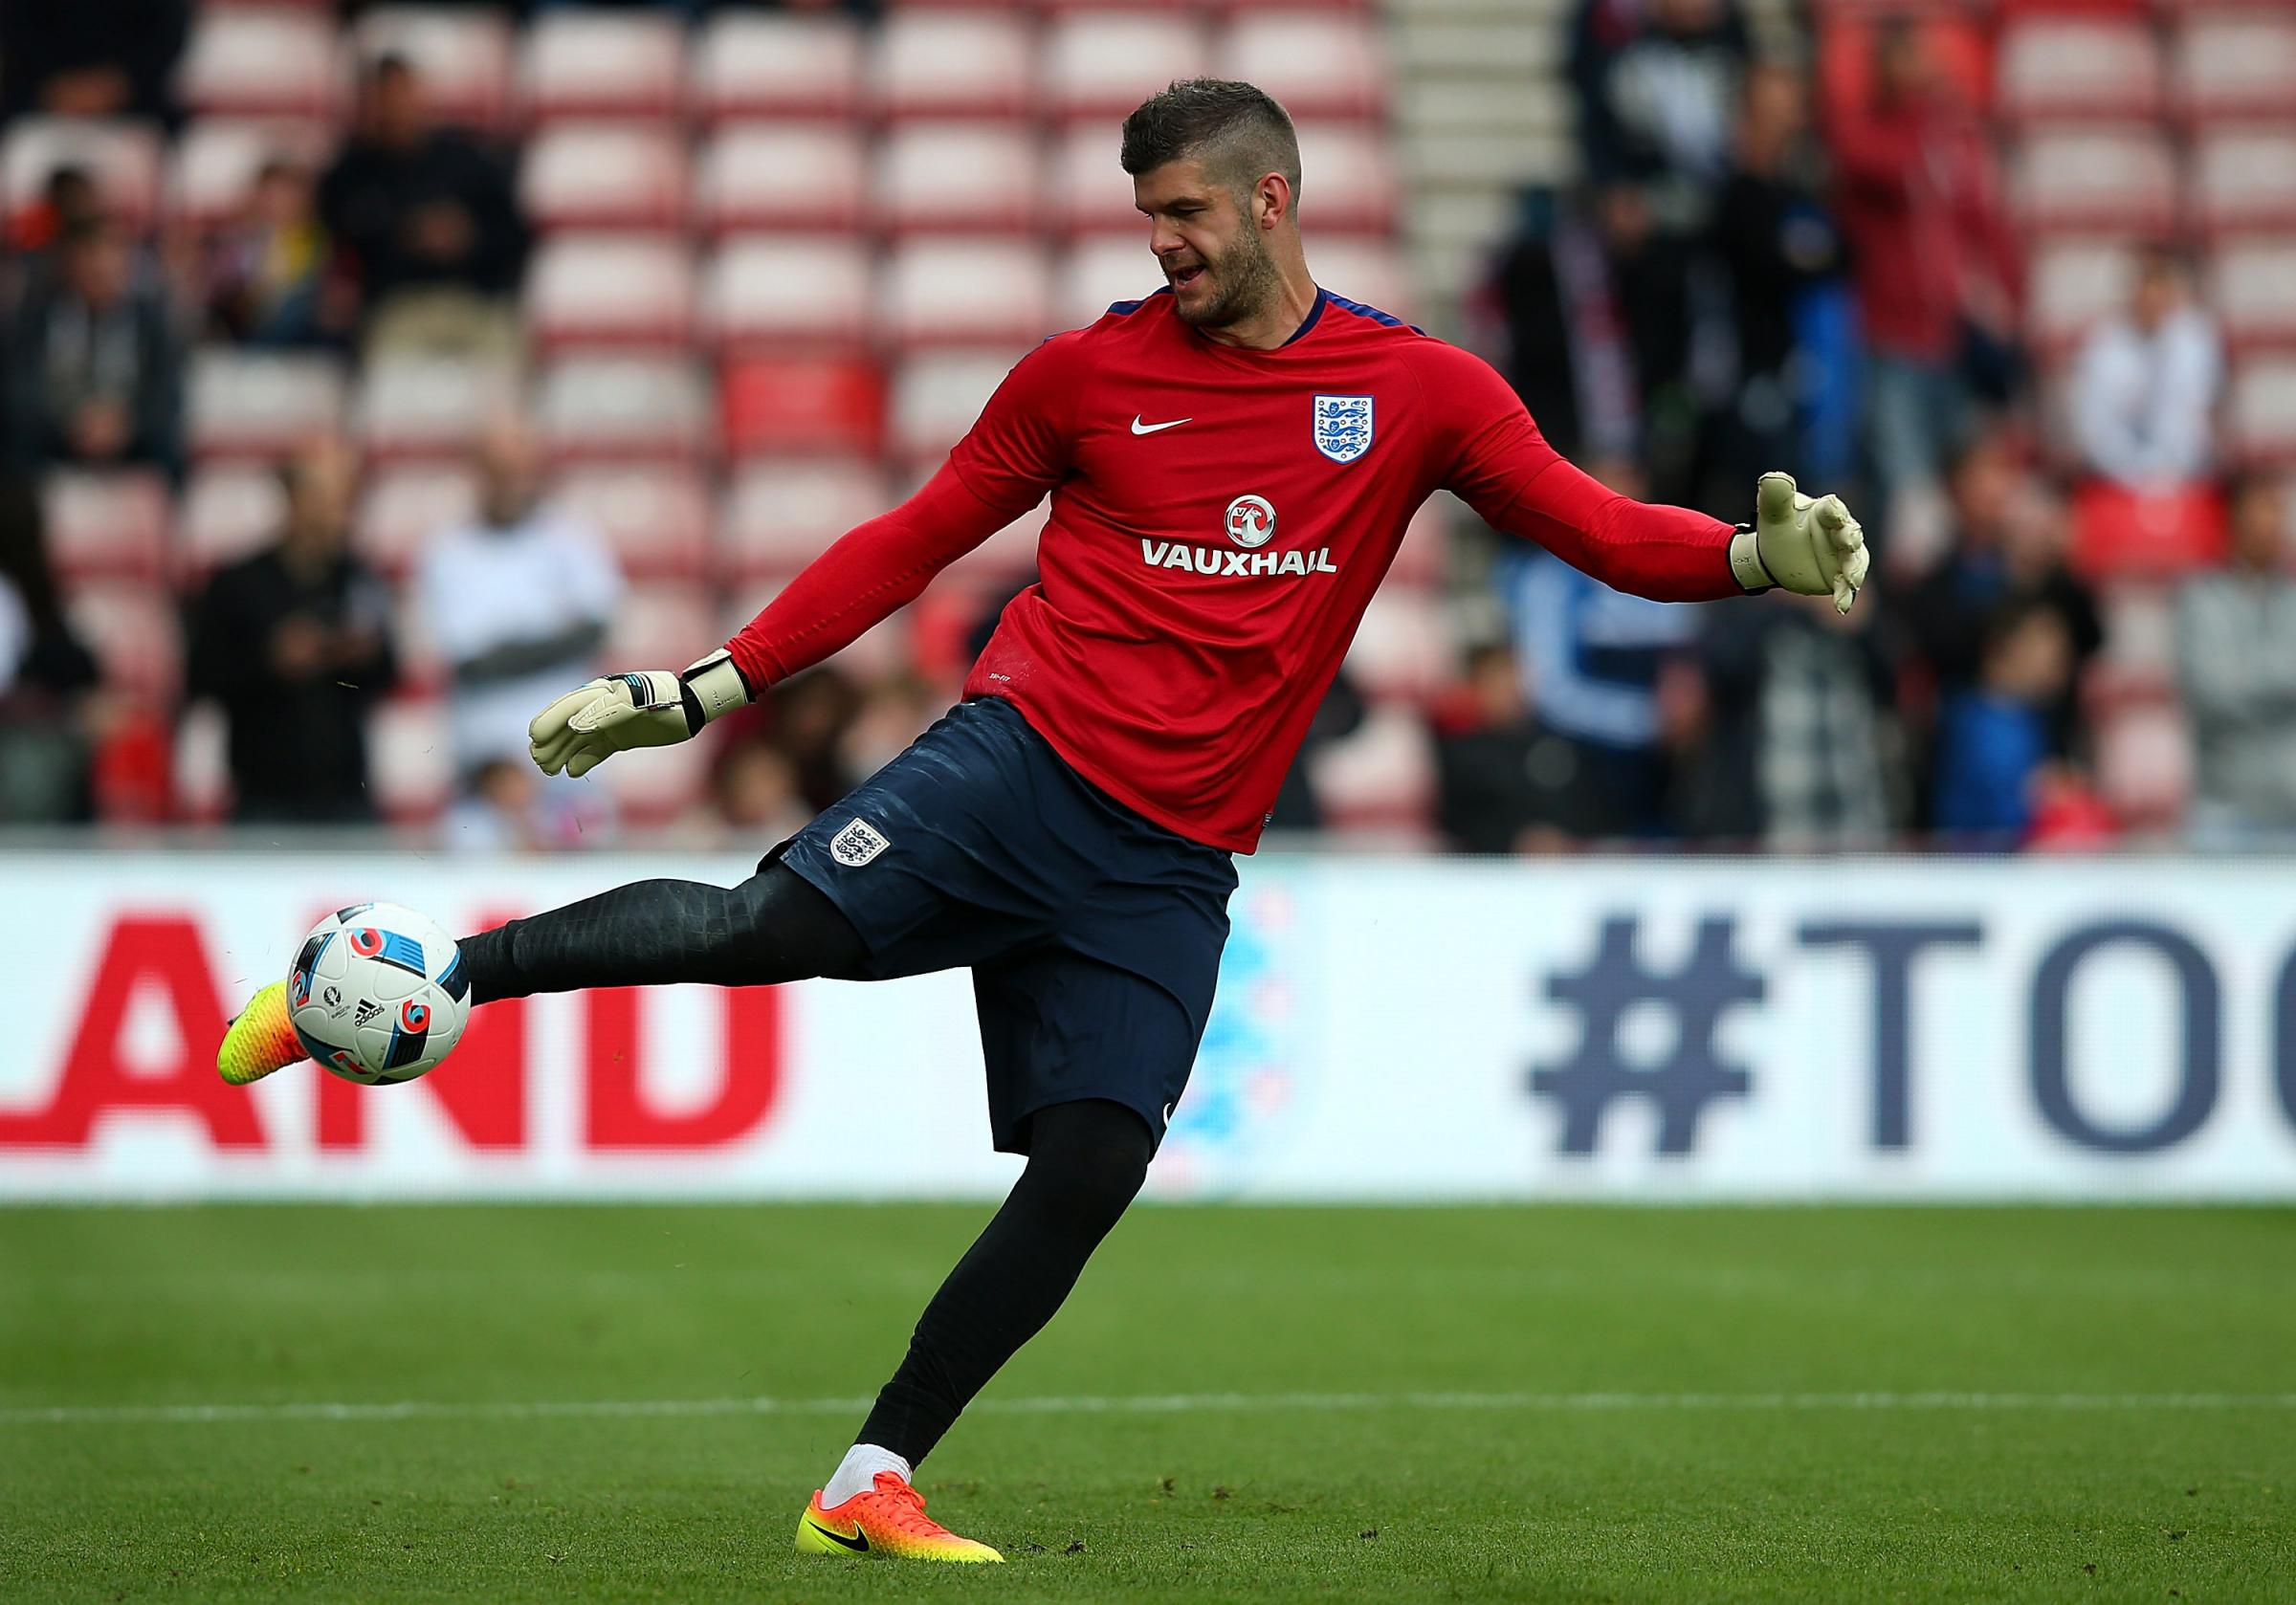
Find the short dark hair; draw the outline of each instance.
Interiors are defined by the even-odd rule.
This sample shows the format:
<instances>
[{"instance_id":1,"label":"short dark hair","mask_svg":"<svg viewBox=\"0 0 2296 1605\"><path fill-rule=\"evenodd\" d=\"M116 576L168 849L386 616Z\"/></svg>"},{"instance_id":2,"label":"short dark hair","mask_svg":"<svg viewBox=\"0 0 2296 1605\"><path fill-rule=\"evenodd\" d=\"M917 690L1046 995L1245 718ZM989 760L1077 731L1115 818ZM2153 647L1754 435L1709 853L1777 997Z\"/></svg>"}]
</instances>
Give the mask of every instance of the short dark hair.
<instances>
[{"instance_id":1,"label":"short dark hair","mask_svg":"<svg viewBox=\"0 0 2296 1605\"><path fill-rule=\"evenodd\" d=\"M1269 171L1281 172L1297 197L1301 176L1297 139L1292 120L1279 102L1251 83L1199 77L1175 81L1140 105L1124 121L1120 163L1126 173L1137 176L1175 160L1193 157L1203 161L1212 177L1233 188L1242 188Z\"/></svg>"}]
</instances>

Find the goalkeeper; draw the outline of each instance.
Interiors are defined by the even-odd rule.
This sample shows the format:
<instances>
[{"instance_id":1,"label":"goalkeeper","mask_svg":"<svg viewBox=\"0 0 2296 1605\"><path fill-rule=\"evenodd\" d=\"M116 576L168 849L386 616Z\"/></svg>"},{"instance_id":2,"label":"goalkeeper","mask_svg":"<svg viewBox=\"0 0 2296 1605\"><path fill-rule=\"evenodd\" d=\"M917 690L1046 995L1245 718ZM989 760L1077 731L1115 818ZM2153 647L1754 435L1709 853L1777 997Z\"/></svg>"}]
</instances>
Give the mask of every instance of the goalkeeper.
<instances>
[{"instance_id":1,"label":"goalkeeper","mask_svg":"<svg viewBox=\"0 0 2296 1605\"><path fill-rule=\"evenodd\" d=\"M1213 999L1237 852L1252 851L1282 780L1416 509L1438 488L1451 488L1495 527L1541 544L1616 588L1665 601L1701 601L1777 586L1852 606L1868 566L1859 526L1834 496L1812 500L1782 473L1763 476L1746 527L1615 495L1559 458L1490 367L1382 312L1317 287L1300 242L1298 144L1282 107L1249 84L1194 79L1158 94L1126 120L1121 152L1162 286L1038 347L1016 365L944 466L912 499L839 539L731 641L688 669L613 674L568 693L533 719L533 755L544 772L583 775L616 752L692 738L713 718L841 649L920 593L938 571L1050 495L1036 583L1006 607L956 708L899 757L731 888L660 880L637 883L462 941L474 1003L593 986L883 978L962 966L975 979L992 1142L1027 1159L1014 1191L933 1298L850 1448L801 1516L796 1544L811 1553L993 1562L997 1550L931 1521L912 1478L974 1394L1050 1318L1137 1191L1185 1086ZM302 1057L275 982L234 1022L218 1057L226 1080L246 1083ZM867 1067L853 1066L854 1120L868 1118Z\"/></svg>"}]
</instances>

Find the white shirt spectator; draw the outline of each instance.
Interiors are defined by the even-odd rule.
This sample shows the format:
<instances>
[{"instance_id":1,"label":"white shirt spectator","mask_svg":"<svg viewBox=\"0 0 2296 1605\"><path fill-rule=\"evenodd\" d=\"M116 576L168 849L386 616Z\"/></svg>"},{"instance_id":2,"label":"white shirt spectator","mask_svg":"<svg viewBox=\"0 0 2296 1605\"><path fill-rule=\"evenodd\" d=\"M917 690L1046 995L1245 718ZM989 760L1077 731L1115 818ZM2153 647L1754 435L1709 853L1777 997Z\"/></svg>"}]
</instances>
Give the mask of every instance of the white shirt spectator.
<instances>
[{"instance_id":1,"label":"white shirt spectator","mask_svg":"<svg viewBox=\"0 0 2296 1605\"><path fill-rule=\"evenodd\" d=\"M422 563L420 593L431 636L454 671L450 715L455 759L464 777L493 759L527 761L529 719L549 701L591 677L596 644L623 594L621 575L593 531L545 504L505 529L471 524L450 530L431 544Z\"/></svg>"},{"instance_id":2,"label":"white shirt spectator","mask_svg":"<svg viewBox=\"0 0 2296 1605\"><path fill-rule=\"evenodd\" d=\"M2222 356L2216 329L2205 312L2188 305L2173 310L2149 332L2128 316L2115 317L2093 331L2080 352L2072 396L2073 420L2080 450L2092 472L2130 487L2195 480L2208 473L2212 459L2212 415L2221 379Z\"/></svg>"}]
</instances>

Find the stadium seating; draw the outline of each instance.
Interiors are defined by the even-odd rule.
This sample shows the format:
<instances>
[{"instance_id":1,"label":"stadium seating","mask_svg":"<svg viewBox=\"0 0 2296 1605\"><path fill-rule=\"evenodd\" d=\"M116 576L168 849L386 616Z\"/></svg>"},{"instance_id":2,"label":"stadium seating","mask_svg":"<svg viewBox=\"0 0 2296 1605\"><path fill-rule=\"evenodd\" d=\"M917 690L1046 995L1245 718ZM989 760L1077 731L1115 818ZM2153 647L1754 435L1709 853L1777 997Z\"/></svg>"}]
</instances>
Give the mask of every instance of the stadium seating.
<instances>
[{"instance_id":1,"label":"stadium seating","mask_svg":"<svg viewBox=\"0 0 2296 1605\"><path fill-rule=\"evenodd\" d=\"M2122 307L2133 282L2135 263L2130 250L2120 241L2085 238L2042 240L2028 267L2026 337L2045 355L2063 358L2099 319Z\"/></svg>"},{"instance_id":2,"label":"stadium seating","mask_svg":"<svg viewBox=\"0 0 2296 1605\"><path fill-rule=\"evenodd\" d=\"M323 124L302 121L218 119L195 121L177 141L169 166L165 199L171 217L201 230L227 221L243 209L264 165L275 160L294 161L314 171L324 162L333 139Z\"/></svg>"},{"instance_id":3,"label":"stadium seating","mask_svg":"<svg viewBox=\"0 0 2296 1605\"><path fill-rule=\"evenodd\" d=\"M1050 273L1045 251L1031 236L970 238L951 237L907 242L894 251L888 261L876 324L884 338L902 346L959 346L1009 345L1020 349L1043 336L1051 320Z\"/></svg>"},{"instance_id":4,"label":"stadium seating","mask_svg":"<svg viewBox=\"0 0 2296 1605\"><path fill-rule=\"evenodd\" d=\"M186 107L197 114L233 117L330 120L339 115L345 100L343 65L333 25L323 15L287 9L200 8L178 70L177 86Z\"/></svg>"},{"instance_id":5,"label":"stadium seating","mask_svg":"<svg viewBox=\"0 0 2296 1605\"><path fill-rule=\"evenodd\" d=\"M737 361L725 368L720 402L726 451L736 457L792 453L875 454L882 441L885 407L883 383L874 363L855 358L805 358Z\"/></svg>"},{"instance_id":6,"label":"stadium seating","mask_svg":"<svg viewBox=\"0 0 2296 1605\"><path fill-rule=\"evenodd\" d=\"M186 393L188 446L194 456L281 456L311 437L342 429L345 412L345 381L341 366L329 357L259 353L212 347L198 351L189 365Z\"/></svg>"},{"instance_id":7,"label":"stadium seating","mask_svg":"<svg viewBox=\"0 0 2296 1605\"><path fill-rule=\"evenodd\" d=\"M1056 232L1123 231L1145 247L1147 223L1135 207L1132 181L1119 165L1119 142L1104 123L1078 123L1055 139L1051 146L1045 223Z\"/></svg>"},{"instance_id":8,"label":"stadium seating","mask_svg":"<svg viewBox=\"0 0 2296 1605\"><path fill-rule=\"evenodd\" d=\"M520 174L520 202L528 220L541 230L672 230L683 228L688 216L687 158L683 144L669 128L604 122L560 122L539 131L524 146Z\"/></svg>"},{"instance_id":9,"label":"stadium seating","mask_svg":"<svg viewBox=\"0 0 2296 1605\"><path fill-rule=\"evenodd\" d=\"M2240 460L2276 467L2296 466L2296 358L2275 357L2249 361L2241 365L2234 375L2225 419L2229 447Z\"/></svg>"},{"instance_id":10,"label":"stadium seating","mask_svg":"<svg viewBox=\"0 0 2296 1605\"><path fill-rule=\"evenodd\" d=\"M718 561L725 571L735 580L783 582L850 529L885 511L890 503L884 479L873 459L829 458L755 461L737 472L717 519Z\"/></svg>"},{"instance_id":11,"label":"stadium seating","mask_svg":"<svg viewBox=\"0 0 2296 1605\"><path fill-rule=\"evenodd\" d=\"M714 432L703 383L692 363L683 357L583 355L555 362L543 369L533 408L547 451L554 461L693 461L710 451Z\"/></svg>"},{"instance_id":12,"label":"stadium seating","mask_svg":"<svg viewBox=\"0 0 2296 1605\"><path fill-rule=\"evenodd\" d=\"M605 233L556 236L541 245L530 268L523 308L530 336L544 347L624 347L676 348L691 344L696 329L697 292L693 263L682 242L673 237Z\"/></svg>"},{"instance_id":13,"label":"stadium seating","mask_svg":"<svg viewBox=\"0 0 2296 1605\"><path fill-rule=\"evenodd\" d=\"M106 686L144 704L161 707L171 705L179 693L184 665L181 622L176 597L168 587L141 581L96 579L66 587L65 610L74 628L99 659Z\"/></svg>"},{"instance_id":14,"label":"stadium seating","mask_svg":"<svg viewBox=\"0 0 2296 1605\"><path fill-rule=\"evenodd\" d=\"M807 117L841 121L854 117L864 103L864 54L859 31L844 17L828 15L769 14L728 9L718 11L703 29L690 56L693 70L690 96L695 109L706 119Z\"/></svg>"},{"instance_id":15,"label":"stadium seating","mask_svg":"<svg viewBox=\"0 0 2296 1605\"><path fill-rule=\"evenodd\" d=\"M2214 490L2202 484L2138 489L2102 482L2082 486L2073 499L2070 561L2077 570L2098 579L2156 578L2179 575L2220 560L2224 541L2224 512Z\"/></svg>"},{"instance_id":16,"label":"stadium seating","mask_svg":"<svg viewBox=\"0 0 2296 1605\"><path fill-rule=\"evenodd\" d=\"M719 129L700 149L694 187L695 223L712 233L764 230L842 232L860 229L868 203L870 171L861 136L843 122L732 122Z\"/></svg>"},{"instance_id":17,"label":"stadium seating","mask_svg":"<svg viewBox=\"0 0 2296 1605\"><path fill-rule=\"evenodd\" d=\"M2220 322L2225 339L2235 349L2296 346L2296 235L2235 237L2224 244L2212 260L2207 297Z\"/></svg>"},{"instance_id":18,"label":"stadium seating","mask_svg":"<svg viewBox=\"0 0 2296 1605\"><path fill-rule=\"evenodd\" d=\"M1219 43L1214 55L1225 75L1253 82L1278 99L1297 118L1368 118L1381 114L1385 101L1385 80L1370 24L1364 19L1339 11L1302 9L1297 11L1246 11L1237 17Z\"/></svg>"},{"instance_id":19,"label":"stadium seating","mask_svg":"<svg viewBox=\"0 0 2296 1605\"><path fill-rule=\"evenodd\" d=\"M910 358L896 370L890 409L890 443L896 459L912 467L936 460L963 435L1020 354L1016 349L929 353Z\"/></svg>"},{"instance_id":20,"label":"stadium seating","mask_svg":"<svg viewBox=\"0 0 2296 1605\"><path fill-rule=\"evenodd\" d=\"M1104 143L1108 119L1120 119L1143 99L1174 80L1201 75L1209 61L1203 29L1197 19L1175 9L1166 11L1074 12L1054 18L1048 29L1040 59L1038 103L1055 118L1091 118L1100 122Z\"/></svg>"},{"instance_id":21,"label":"stadium seating","mask_svg":"<svg viewBox=\"0 0 2296 1605\"><path fill-rule=\"evenodd\" d=\"M2175 77L2178 104L2186 116L2197 119L2272 118L2287 116L2290 83L2296 83L2296 19L2268 9L2213 13L2200 11L2183 23L2175 46Z\"/></svg>"},{"instance_id":22,"label":"stadium seating","mask_svg":"<svg viewBox=\"0 0 2296 1605\"><path fill-rule=\"evenodd\" d=\"M685 32L676 18L666 11L542 10L525 32L520 63L520 99L526 115L539 122L563 118L672 118L680 111L686 92Z\"/></svg>"},{"instance_id":23,"label":"stadium seating","mask_svg":"<svg viewBox=\"0 0 2296 1605\"><path fill-rule=\"evenodd\" d=\"M709 269L705 293L708 327L713 339L729 354L751 356L810 351L859 352L868 345L872 309L872 266L868 252L851 236L773 236L736 237L719 249Z\"/></svg>"},{"instance_id":24,"label":"stadium seating","mask_svg":"<svg viewBox=\"0 0 2296 1605\"><path fill-rule=\"evenodd\" d=\"M512 373L455 359L413 356L380 359L367 364L362 374L353 411L354 437L372 459L385 460L466 453L477 431L496 416L515 407L519 398L516 378Z\"/></svg>"},{"instance_id":25,"label":"stadium seating","mask_svg":"<svg viewBox=\"0 0 2296 1605\"><path fill-rule=\"evenodd\" d=\"M2176 165L2167 140L2154 128L2132 126L2114 129L2051 129L2033 134L2018 152L2014 183L2018 204L2028 226L2038 231L2094 230L2138 234L2163 232L2175 219L2177 188Z\"/></svg>"},{"instance_id":26,"label":"stadium seating","mask_svg":"<svg viewBox=\"0 0 2296 1605\"><path fill-rule=\"evenodd\" d=\"M2296 125L2282 124L2270 127L2212 132L2202 137L2195 151L2192 190L2193 221L2202 229L2220 231L2248 229L2296 230Z\"/></svg>"},{"instance_id":27,"label":"stadium seating","mask_svg":"<svg viewBox=\"0 0 2296 1605\"><path fill-rule=\"evenodd\" d=\"M51 473L42 487L49 552L58 577L68 583L98 577L155 583L164 578L170 516L167 489L158 474L145 471L97 472L63 471Z\"/></svg>"},{"instance_id":28,"label":"stadium seating","mask_svg":"<svg viewBox=\"0 0 2296 1605\"><path fill-rule=\"evenodd\" d=\"M356 23L352 41L357 58L364 64L387 55L405 58L416 72L433 114L444 121L480 130L494 130L509 123L513 103L513 33L502 13L483 9L452 6L385 5L366 11Z\"/></svg>"},{"instance_id":29,"label":"stadium seating","mask_svg":"<svg viewBox=\"0 0 2296 1605\"><path fill-rule=\"evenodd\" d=\"M701 581L707 574L710 553L710 497L701 474L690 466L654 467L641 466L575 467L553 485L551 498L602 534L625 576L641 580Z\"/></svg>"},{"instance_id":30,"label":"stadium seating","mask_svg":"<svg viewBox=\"0 0 2296 1605\"><path fill-rule=\"evenodd\" d=\"M1037 143L1017 125L923 122L906 124L890 132L879 157L876 187L877 214L885 226L895 231L926 230L993 231L1027 230L1037 224L1044 187Z\"/></svg>"},{"instance_id":31,"label":"stadium seating","mask_svg":"<svg viewBox=\"0 0 2296 1605\"><path fill-rule=\"evenodd\" d=\"M1035 87L1029 32L1024 17L994 9L943 11L932 9L904 9L894 11L881 25L874 55L876 105L890 118L956 117L1023 118L1032 112Z\"/></svg>"},{"instance_id":32,"label":"stadium seating","mask_svg":"<svg viewBox=\"0 0 2296 1605\"><path fill-rule=\"evenodd\" d=\"M478 492L475 469L463 463L431 463L386 468L369 474L354 516L352 545L364 560L387 576L403 577L412 571L425 546L444 531L468 521L476 512Z\"/></svg>"},{"instance_id":33,"label":"stadium seating","mask_svg":"<svg viewBox=\"0 0 2296 1605\"><path fill-rule=\"evenodd\" d=\"M451 735L443 703L433 696L394 696L384 701L370 719L368 731L370 795L384 818L400 824L420 824L434 821L452 798L454 781Z\"/></svg>"},{"instance_id":34,"label":"stadium seating","mask_svg":"<svg viewBox=\"0 0 2296 1605\"><path fill-rule=\"evenodd\" d=\"M2162 65L2152 32L2142 17L2042 16L2011 18L1998 46L1995 77L1997 106L2006 118L2024 121L2080 116L2140 120L2156 119L2162 103Z\"/></svg>"},{"instance_id":35,"label":"stadium seating","mask_svg":"<svg viewBox=\"0 0 2296 1605\"><path fill-rule=\"evenodd\" d=\"M195 472L186 490L178 521L175 559L178 581L188 588L196 588L211 572L254 554L279 537L286 513L286 495L277 473L269 467L240 463L207 464Z\"/></svg>"},{"instance_id":36,"label":"stadium seating","mask_svg":"<svg viewBox=\"0 0 2296 1605\"><path fill-rule=\"evenodd\" d=\"M9 126L0 148L0 193L11 220L40 201L53 171L67 165L85 169L109 206L131 227L145 227L156 213L161 188L162 157L160 143L148 127L129 122L34 116L18 119Z\"/></svg>"}]
</instances>

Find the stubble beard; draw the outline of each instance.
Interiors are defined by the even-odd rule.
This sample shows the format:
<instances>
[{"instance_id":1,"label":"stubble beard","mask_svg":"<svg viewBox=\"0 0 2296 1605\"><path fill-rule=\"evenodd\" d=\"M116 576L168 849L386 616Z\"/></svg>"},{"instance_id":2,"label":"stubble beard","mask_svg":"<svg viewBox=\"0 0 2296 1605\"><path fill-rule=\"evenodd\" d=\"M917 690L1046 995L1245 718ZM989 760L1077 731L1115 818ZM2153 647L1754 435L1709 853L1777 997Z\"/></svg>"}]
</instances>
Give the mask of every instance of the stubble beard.
<instances>
[{"instance_id":1,"label":"stubble beard","mask_svg":"<svg viewBox=\"0 0 2296 1605\"><path fill-rule=\"evenodd\" d=\"M1194 327L1219 329L1247 321L1263 312L1282 291L1282 275L1257 230L1246 233L1241 244L1223 261L1206 264L1206 275L1227 280L1205 304L1192 312L1183 306L1178 309L1181 319Z\"/></svg>"}]
</instances>

